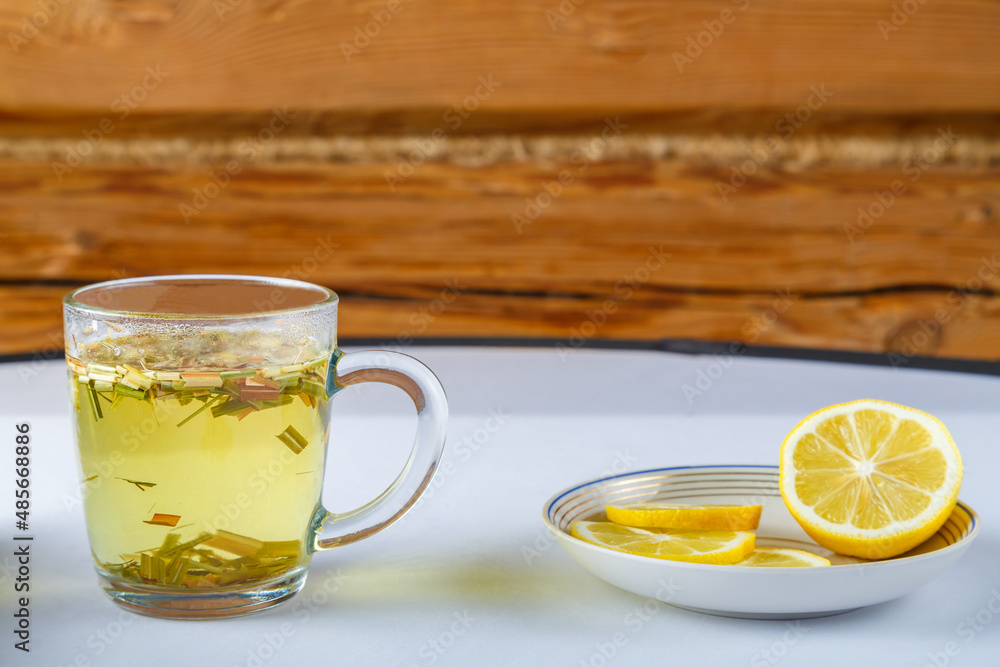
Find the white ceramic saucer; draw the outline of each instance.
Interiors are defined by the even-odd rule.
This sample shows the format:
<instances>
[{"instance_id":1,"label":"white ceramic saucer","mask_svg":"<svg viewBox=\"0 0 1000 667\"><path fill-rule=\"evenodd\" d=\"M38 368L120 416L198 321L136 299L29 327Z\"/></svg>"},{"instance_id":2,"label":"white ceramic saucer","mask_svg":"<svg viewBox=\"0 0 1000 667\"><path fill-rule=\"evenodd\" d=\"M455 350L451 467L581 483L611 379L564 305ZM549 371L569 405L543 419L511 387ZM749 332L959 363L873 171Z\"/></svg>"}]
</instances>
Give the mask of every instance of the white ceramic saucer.
<instances>
[{"instance_id":1,"label":"white ceramic saucer","mask_svg":"<svg viewBox=\"0 0 1000 667\"><path fill-rule=\"evenodd\" d=\"M972 509L960 502L942 528L926 542L901 556L881 561L867 561L835 554L818 545L800 528L785 507L778 490L778 468L774 466L734 465L665 468L641 471L599 479L569 488L552 497L544 506L544 521L568 554L594 575L624 590L690 610L719 615L752 618L804 618L830 615L895 599L930 581L958 561L979 531L979 520ZM683 503L762 504L763 510L756 541L757 546L779 546L799 549L823 556L832 561L833 567L753 568L687 563L626 554L594 545L569 536L570 524L577 519L603 520L607 502L636 502L658 500Z\"/></svg>"}]
</instances>

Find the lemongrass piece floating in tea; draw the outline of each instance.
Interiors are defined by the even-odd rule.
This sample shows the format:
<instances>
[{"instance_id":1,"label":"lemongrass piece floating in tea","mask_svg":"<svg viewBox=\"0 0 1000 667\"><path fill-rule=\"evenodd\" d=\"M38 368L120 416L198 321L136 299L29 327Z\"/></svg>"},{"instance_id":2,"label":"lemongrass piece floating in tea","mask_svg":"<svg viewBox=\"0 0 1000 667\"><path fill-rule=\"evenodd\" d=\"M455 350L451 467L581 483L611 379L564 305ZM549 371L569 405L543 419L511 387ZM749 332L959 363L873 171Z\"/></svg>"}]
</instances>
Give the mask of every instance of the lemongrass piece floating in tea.
<instances>
[{"instance_id":1,"label":"lemongrass piece floating in tea","mask_svg":"<svg viewBox=\"0 0 1000 667\"><path fill-rule=\"evenodd\" d=\"M137 481L119 477L115 478L134 485L142 491L145 491L145 488L151 488L156 486L156 484L147 482Z\"/></svg>"},{"instance_id":2,"label":"lemongrass piece floating in tea","mask_svg":"<svg viewBox=\"0 0 1000 667\"><path fill-rule=\"evenodd\" d=\"M197 537L187 542L176 545L168 549L166 549L159 555L166 556L171 556L177 553L182 553L191 549L207 541L213 537L211 533L203 532Z\"/></svg>"},{"instance_id":3,"label":"lemongrass piece floating in tea","mask_svg":"<svg viewBox=\"0 0 1000 667\"><path fill-rule=\"evenodd\" d=\"M245 386L250 387L269 387L273 389L280 389L281 387L280 383L271 380L265 377L257 375L259 376L247 377L245 381Z\"/></svg>"},{"instance_id":4,"label":"lemongrass piece floating in tea","mask_svg":"<svg viewBox=\"0 0 1000 667\"><path fill-rule=\"evenodd\" d=\"M160 526L176 527L181 517L179 515L157 513L153 515L152 519L144 521L143 523Z\"/></svg>"},{"instance_id":5,"label":"lemongrass piece floating in tea","mask_svg":"<svg viewBox=\"0 0 1000 667\"><path fill-rule=\"evenodd\" d=\"M98 478L100 476L95 474L83 480L85 484L86 483Z\"/></svg>"},{"instance_id":6,"label":"lemongrass piece floating in tea","mask_svg":"<svg viewBox=\"0 0 1000 667\"><path fill-rule=\"evenodd\" d=\"M168 567L169 579L169 583L176 586L182 583L186 575L191 564L191 563L187 558L177 560L176 563L172 562Z\"/></svg>"},{"instance_id":7,"label":"lemongrass piece floating in tea","mask_svg":"<svg viewBox=\"0 0 1000 667\"><path fill-rule=\"evenodd\" d=\"M114 391L120 395L123 395L141 400L145 400L147 395L144 390L134 389L120 383L115 385L114 386Z\"/></svg>"},{"instance_id":8,"label":"lemongrass piece floating in tea","mask_svg":"<svg viewBox=\"0 0 1000 667\"><path fill-rule=\"evenodd\" d=\"M199 559L195 561L196 569L205 571L211 574L218 575L224 573L225 569L220 566L208 561L203 557L199 557ZM224 564L225 560L220 562Z\"/></svg>"},{"instance_id":9,"label":"lemongrass piece floating in tea","mask_svg":"<svg viewBox=\"0 0 1000 667\"><path fill-rule=\"evenodd\" d=\"M239 395L242 400L278 400L280 397L280 386L276 388L264 386L258 387L254 386L244 385L240 390Z\"/></svg>"},{"instance_id":10,"label":"lemongrass piece floating in tea","mask_svg":"<svg viewBox=\"0 0 1000 667\"><path fill-rule=\"evenodd\" d=\"M301 540L290 540L288 541L274 541L264 542L260 551L257 555L258 558L267 557L293 557L298 555L301 545Z\"/></svg>"},{"instance_id":11,"label":"lemongrass piece floating in tea","mask_svg":"<svg viewBox=\"0 0 1000 667\"><path fill-rule=\"evenodd\" d=\"M165 583L166 573L167 559L157 556L152 556L146 553L141 554L140 575L145 580L157 583Z\"/></svg>"},{"instance_id":12,"label":"lemongrass piece floating in tea","mask_svg":"<svg viewBox=\"0 0 1000 667\"><path fill-rule=\"evenodd\" d=\"M282 433L275 436L283 443L295 454L299 454L309 443L293 426L289 425Z\"/></svg>"},{"instance_id":13,"label":"lemongrass piece floating in tea","mask_svg":"<svg viewBox=\"0 0 1000 667\"><path fill-rule=\"evenodd\" d=\"M216 395L207 400L200 408L196 409L193 413L177 424L178 428L182 426L194 418L203 411L208 408L222 396L221 393L220 395Z\"/></svg>"},{"instance_id":14,"label":"lemongrass piece floating in tea","mask_svg":"<svg viewBox=\"0 0 1000 667\"><path fill-rule=\"evenodd\" d=\"M186 388L198 387L199 388L217 388L222 386L223 380L219 373L182 372L181 377L185 383Z\"/></svg>"},{"instance_id":15,"label":"lemongrass piece floating in tea","mask_svg":"<svg viewBox=\"0 0 1000 667\"><path fill-rule=\"evenodd\" d=\"M247 402L234 398L230 398L230 399L211 408L212 417L218 417L241 412L250 406Z\"/></svg>"},{"instance_id":16,"label":"lemongrass piece floating in tea","mask_svg":"<svg viewBox=\"0 0 1000 667\"><path fill-rule=\"evenodd\" d=\"M257 374L256 369L243 369L239 370L224 371L219 373L219 375L223 380L236 378L253 376Z\"/></svg>"},{"instance_id":17,"label":"lemongrass piece floating in tea","mask_svg":"<svg viewBox=\"0 0 1000 667\"><path fill-rule=\"evenodd\" d=\"M93 388L88 385L87 387L87 391L95 421L99 419L103 418L103 414L97 394L97 393Z\"/></svg>"},{"instance_id":18,"label":"lemongrass piece floating in tea","mask_svg":"<svg viewBox=\"0 0 1000 667\"><path fill-rule=\"evenodd\" d=\"M180 533L175 532L168 533L163 542L157 551L157 555L163 556L179 544L180 538Z\"/></svg>"},{"instance_id":19,"label":"lemongrass piece floating in tea","mask_svg":"<svg viewBox=\"0 0 1000 667\"><path fill-rule=\"evenodd\" d=\"M300 389L305 393L317 398L321 398L325 397L325 385L305 379L304 378L300 384Z\"/></svg>"},{"instance_id":20,"label":"lemongrass piece floating in tea","mask_svg":"<svg viewBox=\"0 0 1000 667\"><path fill-rule=\"evenodd\" d=\"M132 366L123 363L120 367L116 367L116 371L123 373L123 381L127 381L137 386L136 388L148 389L153 385L154 380L147 376L140 370Z\"/></svg>"},{"instance_id":21,"label":"lemongrass piece floating in tea","mask_svg":"<svg viewBox=\"0 0 1000 667\"><path fill-rule=\"evenodd\" d=\"M204 542L205 546L220 549L241 556L252 556L261 550L264 544L263 541L222 530L219 530L214 537Z\"/></svg>"}]
</instances>

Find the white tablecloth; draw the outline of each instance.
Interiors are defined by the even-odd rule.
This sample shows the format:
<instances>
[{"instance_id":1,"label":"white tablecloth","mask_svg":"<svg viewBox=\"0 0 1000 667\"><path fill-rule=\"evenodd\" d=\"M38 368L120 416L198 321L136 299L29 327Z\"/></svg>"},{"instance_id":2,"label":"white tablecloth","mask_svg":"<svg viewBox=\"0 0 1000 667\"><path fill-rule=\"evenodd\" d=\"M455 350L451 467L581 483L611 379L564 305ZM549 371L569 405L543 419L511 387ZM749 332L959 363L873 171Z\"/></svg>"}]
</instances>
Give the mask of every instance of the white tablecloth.
<instances>
[{"instance_id":1,"label":"white tablecloth","mask_svg":"<svg viewBox=\"0 0 1000 667\"><path fill-rule=\"evenodd\" d=\"M99 591L90 560L81 508L64 504L78 483L61 360L0 364L0 441L6 454L0 470L0 565L2 665L183 665L250 666L327 664L344 665L736 665L1000 665L1000 492L997 439L1000 428L1000 380L992 377L810 362L621 351L472 348L414 347L407 350L435 369L448 391L452 414L448 450L432 490L404 520L366 541L315 556L306 586L293 602L246 618L199 622L150 619L120 610ZM776 463L781 440L802 416L822 406L863 397L883 398L928 410L947 423L964 455L965 477L960 497L980 514L984 529L958 567L897 601L837 616L794 623L720 618L652 604L591 577L555 545L540 521L544 500L565 487L609 473L673 465L725 463ZM389 386L350 388L335 401L336 427L327 470L325 500L331 511L346 510L376 495L395 475L408 451L414 419L406 396ZM29 421L33 438L32 480L31 651L27 655L13 647L14 424Z\"/></svg>"}]
</instances>

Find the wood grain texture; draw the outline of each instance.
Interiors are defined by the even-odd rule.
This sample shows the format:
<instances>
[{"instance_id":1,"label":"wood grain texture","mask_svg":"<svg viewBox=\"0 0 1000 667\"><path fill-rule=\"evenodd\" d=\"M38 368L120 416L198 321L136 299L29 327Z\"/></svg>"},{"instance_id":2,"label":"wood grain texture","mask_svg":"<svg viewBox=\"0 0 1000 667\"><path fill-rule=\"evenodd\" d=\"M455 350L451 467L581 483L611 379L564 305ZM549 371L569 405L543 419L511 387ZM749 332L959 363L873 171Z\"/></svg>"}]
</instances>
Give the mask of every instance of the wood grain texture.
<instances>
[{"instance_id":1,"label":"wood grain texture","mask_svg":"<svg viewBox=\"0 0 1000 667\"><path fill-rule=\"evenodd\" d=\"M317 110L444 110L481 91L477 107L492 111L596 110L611 113L719 108L792 110L808 102L813 86L826 86L834 93L826 108L867 112L996 112L1000 107L1000 7L994 0L956 0L945 3L896 3L914 8L909 14L890 3L873 0L846 0L833 4L820 0L588 0L578 3L543 0L503 3L468 0L413 2L406 0L101 0L78 4L52 0L40 12L38 0L9 0L0 11L0 32L8 43L0 52L0 108L14 110L167 111L258 111L277 106ZM499 83L490 94L481 87L480 76ZM676 53L692 58L678 67Z\"/></svg>"},{"instance_id":2,"label":"wood grain texture","mask_svg":"<svg viewBox=\"0 0 1000 667\"><path fill-rule=\"evenodd\" d=\"M0 353L40 350L59 325L59 297L73 285L125 276L182 272L234 272L297 277L331 286L343 294L342 335L398 339L402 336L524 336L656 339L675 337L873 351L919 348L919 354L1000 359L997 319L1000 306L1000 169L928 168L914 180L900 167L865 170L815 167L803 170L762 167L723 202L716 183L730 178L730 169L667 161L554 164L508 163L478 168L426 163L390 192L383 175L393 164L246 166L186 221L180 206L195 206L196 193L212 194L210 168L138 169L133 166L85 165L57 178L48 164L0 163L0 317L5 323ZM574 177L520 232L511 215L529 216L527 199L539 202L564 169ZM896 180L907 188L852 241L849 231L858 224L858 207L874 211Z\"/></svg>"},{"instance_id":3,"label":"wood grain texture","mask_svg":"<svg viewBox=\"0 0 1000 667\"><path fill-rule=\"evenodd\" d=\"M592 339L658 340L666 338L692 338L716 341L895 354L899 364L916 355L987 360L1000 360L1000 308L994 296L975 293L925 292L902 296L896 293L835 297L801 297L793 293L755 294L673 294L640 288L627 297L627 292L568 297L550 296L544 299L514 294L488 294L459 290L453 301L452 282L410 290L413 296L388 299L343 293L338 334L343 338L376 338L391 346L405 347L421 337L541 337L565 348L577 349ZM60 299L71 288L50 286L0 286L0 314L9 322L0 341L0 354L29 353L44 359L62 349Z\"/></svg>"},{"instance_id":4,"label":"wood grain texture","mask_svg":"<svg viewBox=\"0 0 1000 667\"><path fill-rule=\"evenodd\" d=\"M902 170L813 169L795 172L762 168L723 202L717 186L731 177L730 169L693 167L682 162L551 164L509 164L475 169L427 163L390 193L384 175L393 165L315 165L244 169L220 190L210 178L222 168L181 170L81 167L57 180L49 165L0 164L5 190L0 198L0 216L7 235L0 247L0 280L96 280L116 271L135 274L168 272L179 265L186 271L292 271L312 256L322 238L337 244L337 252L310 270L312 276L356 293L435 283L457 277L477 288L538 292L569 292L614 282L642 262L650 245L662 245L672 260L649 281L665 289L764 292L789 285L807 292L862 292L908 286L957 287L975 275L982 258L1000 249L1000 169L960 170L928 169L915 181ZM575 179L554 199L547 192L564 169ZM857 208L878 212L866 232ZM888 191L895 180L908 189L898 197ZM533 223L529 201L543 203ZM989 278L988 287L1000 287L1000 275ZM886 209L876 196L895 198ZM519 231L512 215L526 219Z\"/></svg>"},{"instance_id":5,"label":"wood grain texture","mask_svg":"<svg viewBox=\"0 0 1000 667\"><path fill-rule=\"evenodd\" d=\"M526 0L514 4L464 0L212 0L7 0L0 13L0 224L0 354L57 349L62 294L75 285L126 276L200 272L286 275L329 285L343 295L341 335L398 341L427 336L542 336L569 344L591 338L657 339L667 337L988 359L1000 358L1000 16L996 0L886 2L879 0ZM629 128L595 143L611 118Z\"/></svg>"}]
</instances>

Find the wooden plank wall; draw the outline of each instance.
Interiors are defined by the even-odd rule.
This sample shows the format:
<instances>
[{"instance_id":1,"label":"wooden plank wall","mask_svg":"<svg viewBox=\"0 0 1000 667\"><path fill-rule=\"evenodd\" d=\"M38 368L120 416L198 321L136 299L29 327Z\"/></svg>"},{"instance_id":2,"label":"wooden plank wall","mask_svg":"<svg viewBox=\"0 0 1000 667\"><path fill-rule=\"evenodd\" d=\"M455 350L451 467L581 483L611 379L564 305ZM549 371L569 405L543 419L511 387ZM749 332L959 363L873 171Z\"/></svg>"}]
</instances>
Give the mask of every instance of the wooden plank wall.
<instances>
[{"instance_id":1,"label":"wooden plank wall","mask_svg":"<svg viewBox=\"0 0 1000 667\"><path fill-rule=\"evenodd\" d=\"M790 0L527 0L521 3L304 0L96 0L91 2L6 0L0 8L0 212L0 354L43 351L58 341L61 295L74 286L117 277L180 272L230 272L293 276L328 285L343 295L341 334L403 342L425 336L537 336L565 342L594 338L656 339L670 337L980 359L1000 359L1000 4L985 0L946 3Z\"/></svg>"}]
</instances>

